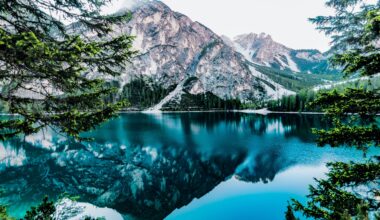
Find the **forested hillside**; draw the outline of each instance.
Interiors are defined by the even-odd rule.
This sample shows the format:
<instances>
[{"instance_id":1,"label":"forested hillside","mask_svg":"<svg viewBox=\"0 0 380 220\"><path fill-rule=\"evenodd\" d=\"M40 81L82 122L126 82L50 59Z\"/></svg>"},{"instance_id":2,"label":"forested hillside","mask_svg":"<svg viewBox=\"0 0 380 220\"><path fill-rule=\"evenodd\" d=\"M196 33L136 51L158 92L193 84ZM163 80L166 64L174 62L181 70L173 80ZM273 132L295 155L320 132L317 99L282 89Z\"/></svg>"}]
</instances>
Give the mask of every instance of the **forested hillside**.
<instances>
[{"instance_id":1,"label":"forested hillside","mask_svg":"<svg viewBox=\"0 0 380 220\"><path fill-rule=\"evenodd\" d=\"M312 103L318 95L320 93L328 91L335 90L338 92L342 92L346 89L351 88L357 89L361 88L368 91L372 91L376 89L380 88L380 77L378 76L369 79L361 80L349 81L345 83L337 83L336 85L332 84L326 89L319 89L318 87L314 88L300 90L296 95L286 96L282 97L281 99L268 101L265 106L270 110L275 111L281 111L302 112L306 111L306 112L322 111L319 107L314 106L310 106L310 103Z\"/></svg>"}]
</instances>

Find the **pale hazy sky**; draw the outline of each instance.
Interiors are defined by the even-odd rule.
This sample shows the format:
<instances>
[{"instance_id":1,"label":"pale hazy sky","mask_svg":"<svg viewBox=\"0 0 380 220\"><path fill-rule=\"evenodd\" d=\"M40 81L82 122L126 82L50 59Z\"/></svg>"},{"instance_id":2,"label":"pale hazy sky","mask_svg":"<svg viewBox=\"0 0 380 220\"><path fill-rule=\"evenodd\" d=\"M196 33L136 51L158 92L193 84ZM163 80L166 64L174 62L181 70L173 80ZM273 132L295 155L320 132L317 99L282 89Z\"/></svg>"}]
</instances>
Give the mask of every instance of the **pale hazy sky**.
<instances>
[{"instance_id":1,"label":"pale hazy sky","mask_svg":"<svg viewBox=\"0 0 380 220\"><path fill-rule=\"evenodd\" d=\"M218 34L224 34L231 38L237 35L250 32L259 33L264 32L271 35L273 39L289 47L296 49L310 48L325 51L329 48L329 39L322 33L315 30L315 26L308 21L308 18L320 15L327 15L333 12L324 6L325 0L161 0L174 10L184 14L191 18L192 20L197 21L205 25ZM125 5L125 0L115 0L109 10L113 11Z\"/></svg>"}]
</instances>

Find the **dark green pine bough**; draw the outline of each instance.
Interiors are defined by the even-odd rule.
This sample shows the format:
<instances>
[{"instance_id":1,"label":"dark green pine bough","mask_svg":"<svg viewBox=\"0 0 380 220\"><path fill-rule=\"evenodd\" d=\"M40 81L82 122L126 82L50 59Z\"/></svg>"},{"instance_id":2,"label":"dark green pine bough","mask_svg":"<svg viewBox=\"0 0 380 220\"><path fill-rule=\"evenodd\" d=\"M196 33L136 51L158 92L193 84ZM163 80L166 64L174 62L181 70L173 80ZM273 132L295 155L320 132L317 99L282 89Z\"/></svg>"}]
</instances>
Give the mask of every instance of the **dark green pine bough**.
<instances>
[{"instance_id":1,"label":"dark green pine bough","mask_svg":"<svg viewBox=\"0 0 380 220\"><path fill-rule=\"evenodd\" d=\"M328 163L329 171L326 179L318 180L315 186L310 186L307 204L293 200L286 213L286 219L296 219L292 210L298 211L308 218L333 220L338 219L364 219L380 219L379 211L380 207L380 157L376 156L359 163L352 162L348 163L338 162ZM363 76L372 76L380 72L380 1L372 5L360 0L328 0L327 5L335 10L336 16L321 16L310 20L317 25L319 30L323 31L333 39L332 43L335 54L331 60L334 65L343 67L343 71L346 76L359 73ZM317 97L313 104L323 109L334 125L331 130L313 130L318 136L317 142L320 146L329 145L333 147L343 146L348 147L355 147L365 152L370 146L379 147L380 139L380 131L376 117L380 112L380 98L379 89L371 90L352 88L341 92L336 91L324 92Z\"/></svg>"},{"instance_id":2,"label":"dark green pine bough","mask_svg":"<svg viewBox=\"0 0 380 220\"><path fill-rule=\"evenodd\" d=\"M101 14L101 8L108 4L111 0L0 0L0 100L1 110L17 115L13 117L0 117L0 141L20 135L28 135L39 131L44 128L49 127L58 132L63 133L78 139L81 132L86 131L114 116L117 111L127 105L126 101L111 102L105 100L116 91L100 78L117 76L121 73L131 57L136 53L131 49L133 37L125 35L115 37L111 35L112 28L130 19L130 13L118 14L106 16ZM45 198L39 206L33 207L27 213L24 219L51 219L51 214L55 211L54 204ZM7 215L5 207L0 206L0 220L14 219ZM88 77L88 73L96 73L99 78ZM72 23L69 27L62 22Z\"/></svg>"},{"instance_id":3,"label":"dark green pine bough","mask_svg":"<svg viewBox=\"0 0 380 220\"><path fill-rule=\"evenodd\" d=\"M101 78L119 75L135 52L131 49L133 37L125 35L115 37L111 35L112 28L130 18L130 13L103 16L100 9L111 1L108 0L0 0L0 104L6 106L7 112L18 116L10 118L0 117L0 141L19 135L29 135L47 127L79 139L80 132L89 130L104 121L114 116L116 112L126 105L126 101L111 102L104 100L116 89L106 85ZM88 73L96 73L97 77L88 77ZM69 27L62 22L68 22L72 23Z\"/></svg>"}]
</instances>

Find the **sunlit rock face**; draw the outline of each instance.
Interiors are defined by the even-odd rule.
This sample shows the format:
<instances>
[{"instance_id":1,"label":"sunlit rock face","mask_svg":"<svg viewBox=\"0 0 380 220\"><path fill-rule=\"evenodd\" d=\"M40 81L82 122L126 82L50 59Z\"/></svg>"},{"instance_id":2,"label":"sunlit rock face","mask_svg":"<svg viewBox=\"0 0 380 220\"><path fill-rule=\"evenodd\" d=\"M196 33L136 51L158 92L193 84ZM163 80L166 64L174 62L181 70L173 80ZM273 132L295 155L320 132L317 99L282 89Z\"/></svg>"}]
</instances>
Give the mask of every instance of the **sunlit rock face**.
<instances>
[{"instance_id":1,"label":"sunlit rock face","mask_svg":"<svg viewBox=\"0 0 380 220\"><path fill-rule=\"evenodd\" d=\"M209 29L198 22L194 22L184 15L173 11L169 7L158 1L152 1L141 5L132 10L132 20L128 23L120 27L116 28L118 33L126 33L136 36L134 43L134 48L139 50L139 55L132 60L131 67L120 78L125 81L132 76L141 75L152 77L157 82L165 87L176 84L191 77L198 77L197 83L189 90L195 94L202 93L208 91L222 98L239 98L247 100L261 97L265 97L266 94L261 84L251 73L249 69L244 64L244 58L240 56L230 47L224 43L222 39Z\"/></svg>"},{"instance_id":2,"label":"sunlit rock face","mask_svg":"<svg viewBox=\"0 0 380 220\"><path fill-rule=\"evenodd\" d=\"M7 190L1 199L2 203L18 205L31 198L40 198L44 195L48 195L54 198L64 192L70 195L80 195L80 201L88 202L101 207L110 207L123 214L140 219L162 219L176 208L182 207L190 202L195 198L199 198L211 190L222 181L233 174L236 168L245 158L245 152L235 152L229 155L203 155L187 149L163 147L159 149L148 147L139 146L131 147L110 145L93 144L84 144L72 145L70 150L62 151L58 150L51 153L42 153L47 149L41 149L41 154L35 153L28 163L23 166L15 165L0 173L0 187ZM31 154L35 146L29 145L26 152ZM62 148L68 143L62 143Z\"/></svg>"},{"instance_id":3,"label":"sunlit rock face","mask_svg":"<svg viewBox=\"0 0 380 220\"><path fill-rule=\"evenodd\" d=\"M233 40L224 37L225 42L227 42L239 52L245 56L249 60L255 63L282 70L287 70L297 72L313 73L317 74L322 73L331 73L336 71L334 69L329 67L327 61L327 54L324 54L317 50L313 49L309 49L297 50L289 48L273 40L270 35L263 33L260 34L250 33L236 36Z\"/></svg>"},{"instance_id":4,"label":"sunlit rock face","mask_svg":"<svg viewBox=\"0 0 380 220\"><path fill-rule=\"evenodd\" d=\"M138 54L133 58L127 68L116 80L121 87L137 77L147 77L153 79L153 82L165 88L179 84L189 79L196 79L186 90L191 94L199 94L210 92L222 99L238 99L250 101L273 98L276 92L280 96L288 94L283 92L282 86L272 81L268 81L265 76L260 75L245 57L228 44L224 40L202 24L193 21L185 15L173 11L161 1L143 1L128 10L132 13L132 19L124 24L115 26L112 35L117 36L124 34L136 36L133 43L133 49L138 50ZM82 33L92 36L91 32L87 30L81 30L79 23L70 26ZM96 73L89 73L88 77L98 77ZM180 93L172 98L179 98Z\"/></svg>"},{"instance_id":5,"label":"sunlit rock face","mask_svg":"<svg viewBox=\"0 0 380 220\"><path fill-rule=\"evenodd\" d=\"M148 78L155 84L167 89L190 80L193 82L180 89L171 99L180 100L184 91L193 95L202 94L209 92L223 99L238 99L249 102L266 99L280 98L285 95L295 94L269 78L264 74L257 70L251 59L246 57L237 49L233 43L226 41L226 37L221 37L205 26L192 20L183 14L173 11L161 1L142 1L119 12L130 11L132 16L131 20L121 25L114 26L111 35L118 36L125 34L135 36L133 43L133 49L138 51L137 55L132 58L130 63L116 79L112 77L100 76L95 72L86 74L89 78L100 77L112 81L116 81L122 91L123 86L137 78ZM83 29L80 23L70 25L71 30L92 37L97 37L89 30Z\"/></svg>"}]
</instances>

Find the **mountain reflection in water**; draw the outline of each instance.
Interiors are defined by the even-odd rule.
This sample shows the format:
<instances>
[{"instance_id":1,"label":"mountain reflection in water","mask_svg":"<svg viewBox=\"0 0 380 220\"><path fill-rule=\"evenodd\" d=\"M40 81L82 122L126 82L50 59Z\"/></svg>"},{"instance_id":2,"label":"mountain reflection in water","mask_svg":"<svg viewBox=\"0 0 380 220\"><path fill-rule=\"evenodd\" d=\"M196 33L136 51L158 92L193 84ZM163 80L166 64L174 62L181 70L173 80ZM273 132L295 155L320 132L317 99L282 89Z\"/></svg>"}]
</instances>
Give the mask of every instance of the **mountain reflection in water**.
<instances>
[{"instance_id":1,"label":"mountain reflection in water","mask_svg":"<svg viewBox=\"0 0 380 220\"><path fill-rule=\"evenodd\" d=\"M81 196L79 201L86 202L102 207L111 207L126 216L132 216L137 219L161 219L167 216L174 210L187 205L195 198L200 198L226 180L231 180L253 184L260 182L265 183L273 181L278 173L298 165L318 165L325 161L341 159L351 160L362 157L360 153L349 149L316 148L310 129L314 127L319 128L327 126L321 115L292 115L272 114L265 116L253 114L233 113L178 113L156 114L128 113L106 123L95 131L84 134L85 137L92 137L93 141L78 143L48 131L27 137L23 140L12 140L0 144L0 188L5 191L0 197L0 204L7 205L12 215L20 218L28 207L39 202L45 194L54 199L64 193Z\"/></svg>"}]
</instances>

